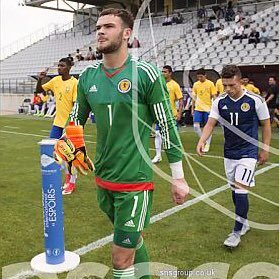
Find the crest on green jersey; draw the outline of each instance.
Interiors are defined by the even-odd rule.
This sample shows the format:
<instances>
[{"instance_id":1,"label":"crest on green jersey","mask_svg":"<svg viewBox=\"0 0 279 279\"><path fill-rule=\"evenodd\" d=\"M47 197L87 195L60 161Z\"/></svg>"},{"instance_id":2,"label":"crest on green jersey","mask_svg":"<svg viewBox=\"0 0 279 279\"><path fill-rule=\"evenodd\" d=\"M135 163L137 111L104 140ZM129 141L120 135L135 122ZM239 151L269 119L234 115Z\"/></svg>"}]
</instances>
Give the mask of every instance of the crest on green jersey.
<instances>
[{"instance_id":1,"label":"crest on green jersey","mask_svg":"<svg viewBox=\"0 0 279 279\"><path fill-rule=\"evenodd\" d=\"M131 87L131 81L128 79L121 79L123 80L119 81L118 86L118 91L121 93L126 93L130 91Z\"/></svg>"}]
</instances>

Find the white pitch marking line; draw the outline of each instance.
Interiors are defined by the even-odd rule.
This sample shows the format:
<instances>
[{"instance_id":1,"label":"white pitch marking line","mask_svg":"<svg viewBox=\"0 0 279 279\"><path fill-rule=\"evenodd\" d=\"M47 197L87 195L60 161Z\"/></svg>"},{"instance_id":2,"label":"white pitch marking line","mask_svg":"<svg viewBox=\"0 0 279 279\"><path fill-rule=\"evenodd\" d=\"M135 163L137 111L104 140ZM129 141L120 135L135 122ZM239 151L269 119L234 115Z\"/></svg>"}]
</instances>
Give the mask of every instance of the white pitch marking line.
<instances>
[{"instance_id":1,"label":"white pitch marking line","mask_svg":"<svg viewBox=\"0 0 279 279\"><path fill-rule=\"evenodd\" d=\"M184 204L173 207L151 217L150 223L152 224L161 220L176 213L209 197L211 197L229 188L229 184L225 184L213 190L201 195L200 196L185 202ZM91 243L76 250L74 252L81 256L87 253L102 247L106 245L111 242L112 242L113 238L113 234L111 234ZM31 270L27 270L17 274L12 277L6 279L23 279L28 278L31 276L35 276L37 273ZM269 170L279 166L279 164L275 164L268 166L256 171L255 176L263 173Z\"/></svg>"},{"instance_id":2,"label":"white pitch marking line","mask_svg":"<svg viewBox=\"0 0 279 279\"><path fill-rule=\"evenodd\" d=\"M15 129L19 129L19 127L11 126L2 126L5 128Z\"/></svg>"},{"instance_id":3,"label":"white pitch marking line","mask_svg":"<svg viewBox=\"0 0 279 279\"><path fill-rule=\"evenodd\" d=\"M46 136L42 135L35 134L23 133L10 131L0 130L0 132L3 132L12 134L16 134L29 136L29 135L31 136L42 137L42 138ZM213 155L205 155L207 154L203 155L203 157L214 158L225 159L221 156ZM198 156L198 154L192 153L186 153L192 156ZM96 142L94 141L90 141L86 140L85 142L96 144ZM44 130L40 130L44 132L48 132L50 131ZM155 149L151 148L148 149L155 151ZM92 136L90 135L84 135L87 136ZM165 151L163 150L162 150L163 152Z\"/></svg>"},{"instance_id":4,"label":"white pitch marking line","mask_svg":"<svg viewBox=\"0 0 279 279\"><path fill-rule=\"evenodd\" d=\"M46 136L44 135L34 134L28 133L14 132L12 131L0 130L0 132L12 134L22 135L27 136L31 136L40 137L42 138ZM51 131L45 130L40 130L43 132L48 132L48 133ZM91 143L95 143L97 142L91 141L85 141ZM87 135L85 136L89 136L91 135Z\"/></svg>"},{"instance_id":5,"label":"white pitch marking line","mask_svg":"<svg viewBox=\"0 0 279 279\"><path fill-rule=\"evenodd\" d=\"M22 133L10 131L0 130L0 132L3 132L12 134L16 134L29 136L29 135L38 137L42 137L42 138L46 136L42 135L34 134ZM210 155L203 155L203 157L216 158L223 159L223 157L222 156ZM187 154L195 156L199 156L197 154L193 153L187 153ZM84 141L86 142L96 144L96 142L94 141ZM155 151L155 149L151 148L149 149ZM45 130L41 130L42 132L47 131ZM84 135L87 136L92 136L90 135ZM163 152L165 151L163 150L162 150ZM49 132L48 130L47 132Z\"/></svg>"},{"instance_id":6,"label":"white pitch marking line","mask_svg":"<svg viewBox=\"0 0 279 279\"><path fill-rule=\"evenodd\" d=\"M43 138L45 137L45 135L31 134L27 133L23 133L10 131L0 130L0 132L2 132L12 134L23 135L27 136L31 136Z\"/></svg>"},{"instance_id":7,"label":"white pitch marking line","mask_svg":"<svg viewBox=\"0 0 279 279\"><path fill-rule=\"evenodd\" d=\"M0 132L12 134L15 134L27 136L33 136L43 138L46 136L44 135L32 134L26 133L14 132L12 131L0 130ZM213 158L220 159L224 159L224 157L215 155L212 155L204 154L203 157ZM198 156L198 154L192 153L186 153L192 156ZM85 142L96 144L96 142L94 141L90 141L86 140ZM149 148L149 150L151 150L155 151L155 149L153 148ZM273 164L272 162L268 162L265 164ZM41 130L44 131L48 131L46 130ZM88 136L92 136L90 135L85 135ZM165 152L163 149L162 152Z\"/></svg>"}]
</instances>

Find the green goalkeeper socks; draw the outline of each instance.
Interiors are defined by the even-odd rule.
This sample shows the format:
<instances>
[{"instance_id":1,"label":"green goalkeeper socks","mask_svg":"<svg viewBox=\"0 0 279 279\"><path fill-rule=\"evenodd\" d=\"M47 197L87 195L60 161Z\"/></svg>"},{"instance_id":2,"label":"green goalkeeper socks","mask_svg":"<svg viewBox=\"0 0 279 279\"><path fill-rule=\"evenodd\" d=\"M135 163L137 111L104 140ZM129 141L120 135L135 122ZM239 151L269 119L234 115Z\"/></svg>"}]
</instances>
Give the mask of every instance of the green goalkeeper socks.
<instances>
[{"instance_id":1,"label":"green goalkeeper socks","mask_svg":"<svg viewBox=\"0 0 279 279\"><path fill-rule=\"evenodd\" d=\"M150 276L148 275L143 276L139 277L141 274L149 274L149 258L146 247L145 248L144 242L142 237L141 235L139 243L137 244L134 262L135 268L133 267L128 268L124 270L114 269L113 270L113 278L116 279L124 279L122 278L129 279L150 279ZM138 266L137 265L137 264L142 264Z\"/></svg>"},{"instance_id":2,"label":"green goalkeeper socks","mask_svg":"<svg viewBox=\"0 0 279 279\"><path fill-rule=\"evenodd\" d=\"M143 239L142 235L140 238L140 242L137 244L134 262L135 265L141 263L146 263L140 265L141 269L140 272L137 267L137 265L135 270L136 278L140 278L138 277L141 274L149 274L149 258L148 253L143 240ZM150 279L150 277L149 275L145 275L145 276L140 277L142 279ZM138 272L139 274L137 274Z\"/></svg>"}]
</instances>

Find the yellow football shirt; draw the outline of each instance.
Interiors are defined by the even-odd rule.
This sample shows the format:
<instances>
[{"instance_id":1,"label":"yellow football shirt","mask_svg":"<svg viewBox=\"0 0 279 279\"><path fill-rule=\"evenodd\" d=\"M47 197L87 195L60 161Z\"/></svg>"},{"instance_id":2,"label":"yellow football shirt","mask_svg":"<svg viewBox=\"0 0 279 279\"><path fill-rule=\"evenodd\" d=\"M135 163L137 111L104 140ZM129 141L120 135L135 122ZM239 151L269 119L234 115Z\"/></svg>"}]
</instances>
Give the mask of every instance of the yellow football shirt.
<instances>
[{"instance_id":1,"label":"yellow football shirt","mask_svg":"<svg viewBox=\"0 0 279 279\"><path fill-rule=\"evenodd\" d=\"M194 83L192 94L194 99L195 99L195 110L208 112L210 111L212 104L212 99L217 93L216 88L213 82L209 80L206 80L203 82L198 81Z\"/></svg>"},{"instance_id":2,"label":"yellow football shirt","mask_svg":"<svg viewBox=\"0 0 279 279\"><path fill-rule=\"evenodd\" d=\"M217 94L221 94L220 95L224 93L224 88L221 77L220 79L217 80L215 86L216 86Z\"/></svg>"},{"instance_id":3,"label":"yellow football shirt","mask_svg":"<svg viewBox=\"0 0 279 279\"><path fill-rule=\"evenodd\" d=\"M249 82L246 86L242 85L242 89L243 88L250 92L255 93L260 95L260 90L252 84L249 84Z\"/></svg>"},{"instance_id":4,"label":"yellow football shirt","mask_svg":"<svg viewBox=\"0 0 279 279\"><path fill-rule=\"evenodd\" d=\"M176 119L178 113L177 110L175 102L183 98L183 95L179 85L176 81L172 80L170 80L170 81L166 83L169 94L170 102L173 114Z\"/></svg>"},{"instance_id":5,"label":"yellow football shirt","mask_svg":"<svg viewBox=\"0 0 279 279\"><path fill-rule=\"evenodd\" d=\"M54 94L56 102L56 114L53 125L63 128L64 128L66 124L73 106L73 105L76 100L77 96L77 79L73 77L65 81L63 81L61 76L56 76L46 83L42 85L44 91L51 90Z\"/></svg>"}]
</instances>

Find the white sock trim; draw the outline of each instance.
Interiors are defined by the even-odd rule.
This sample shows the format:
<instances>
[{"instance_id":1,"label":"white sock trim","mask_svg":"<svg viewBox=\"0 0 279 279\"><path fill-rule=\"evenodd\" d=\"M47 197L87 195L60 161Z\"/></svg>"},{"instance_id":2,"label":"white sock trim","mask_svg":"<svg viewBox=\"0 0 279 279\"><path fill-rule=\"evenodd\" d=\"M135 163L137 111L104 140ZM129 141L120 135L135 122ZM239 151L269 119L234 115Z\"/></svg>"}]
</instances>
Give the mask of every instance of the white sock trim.
<instances>
[{"instance_id":1,"label":"white sock trim","mask_svg":"<svg viewBox=\"0 0 279 279\"><path fill-rule=\"evenodd\" d=\"M135 269L134 267L130 267L126 269L117 269L113 268L113 275L116 277L122 278L129 277L134 277L135 273Z\"/></svg>"}]
</instances>

